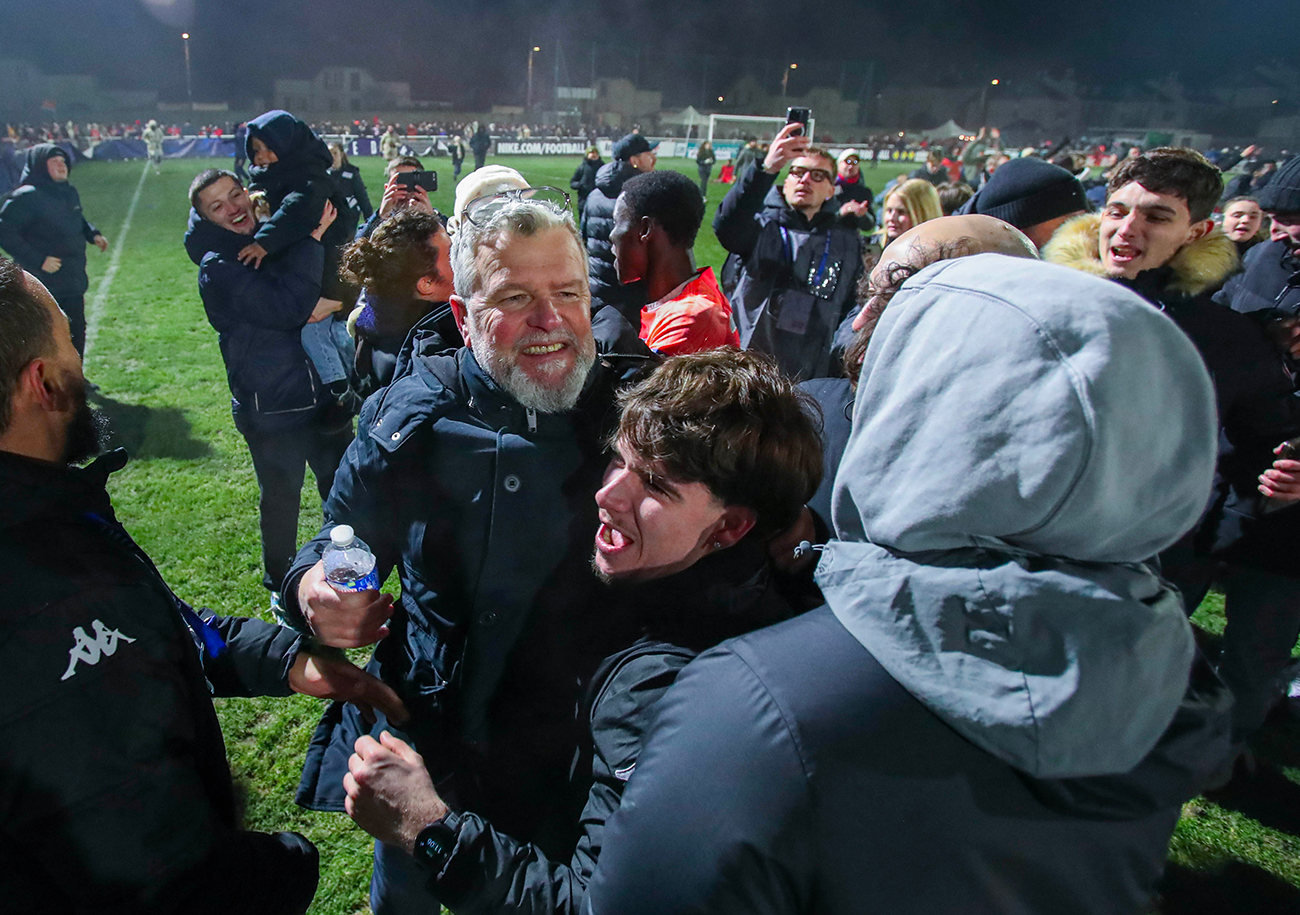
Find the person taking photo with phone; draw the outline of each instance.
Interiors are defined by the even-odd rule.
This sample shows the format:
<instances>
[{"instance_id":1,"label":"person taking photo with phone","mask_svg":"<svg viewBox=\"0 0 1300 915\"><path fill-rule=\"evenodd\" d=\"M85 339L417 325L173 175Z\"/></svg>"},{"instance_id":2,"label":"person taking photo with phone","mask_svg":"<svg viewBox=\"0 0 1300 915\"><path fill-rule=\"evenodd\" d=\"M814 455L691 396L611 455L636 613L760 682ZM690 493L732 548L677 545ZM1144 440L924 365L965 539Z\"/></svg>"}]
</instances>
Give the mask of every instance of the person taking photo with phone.
<instances>
[{"instance_id":1,"label":"person taking photo with phone","mask_svg":"<svg viewBox=\"0 0 1300 915\"><path fill-rule=\"evenodd\" d=\"M770 354L787 374L802 379L833 376L840 372L837 338L850 339L851 329L837 333L854 310L856 285L862 270L862 242L856 228L841 222L835 192L836 160L824 150L813 146L801 122L790 122L777 135L764 158L741 174L720 205L713 223L719 242L730 252L722 283L735 311L742 347ZM776 177L787 164L789 168L784 182L777 186Z\"/></svg>"}]
</instances>

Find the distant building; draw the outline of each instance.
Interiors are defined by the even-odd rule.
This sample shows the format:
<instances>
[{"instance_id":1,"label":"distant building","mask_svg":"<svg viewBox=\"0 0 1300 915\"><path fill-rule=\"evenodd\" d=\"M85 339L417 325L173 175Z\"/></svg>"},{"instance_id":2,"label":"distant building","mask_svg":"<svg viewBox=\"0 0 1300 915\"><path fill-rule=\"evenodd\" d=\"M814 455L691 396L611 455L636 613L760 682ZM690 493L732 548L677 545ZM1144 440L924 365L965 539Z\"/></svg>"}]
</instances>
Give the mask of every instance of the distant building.
<instances>
[{"instance_id":1,"label":"distant building","mask_svg":"<svg viewBox=\"0 0 1300 915\"><path fill-rule=\"evenodd\" d=\"M630 80L619 78L601 78L596 80L596 97L594 104L599 120L608 126L621 129L630 129L633 123L657 117L663 105L661 91L638 90Z\"/></svg>"},{"instance_id":2,"label":"distant building","mask_svg":"<svg viewBox=\"0 0 1300 915\"><path fill-rule=\"evenodd\" d=\"M154 91L126 91L102 89L95 77L78 75L51 75L25 60L0 57L0 118L13 121L88 120L124 112L143 112L156 109L159 95Z\"/></svg>"},{"instance_id":3,"label":"distant building","mask_svg":"<svg viewBox=\"0 0 1300 915\"><path fill-rule=\"evenodd\" d=\"M405 109L419 106L412 103L410 84L406 82L388 82L376 80L367 69L355 67L328 67L320 70L313 79L278 79L274 81L273 97L275 107L298 113L320 114L335 113L359 114L379 110Z\"/></svg>"}]
</instances>

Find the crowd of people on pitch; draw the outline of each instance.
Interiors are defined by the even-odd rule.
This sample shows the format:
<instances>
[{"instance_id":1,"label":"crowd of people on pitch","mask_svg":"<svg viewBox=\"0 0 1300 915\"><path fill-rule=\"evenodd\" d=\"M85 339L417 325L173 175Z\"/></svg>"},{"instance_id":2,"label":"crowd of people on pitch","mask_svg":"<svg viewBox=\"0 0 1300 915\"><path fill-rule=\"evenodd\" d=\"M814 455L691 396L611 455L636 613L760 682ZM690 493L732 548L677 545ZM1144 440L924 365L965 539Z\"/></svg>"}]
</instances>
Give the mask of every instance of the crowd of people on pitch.
<instances>
[{"instance_id":1,"label":"crowd of people on pitch","mask_svg":"<svg viewBox=\"0 0 1300 915\"><path fill-rule=\"evenodd\" d=\"M136 912L305 912L317 889L319 852L302 834L244 830L211 697L302 694L331 699L307 748L296 802L346 814L375 839L369 898L375 914L514 910L539 913L1146 912L1184 801L1243 776L1254 740L1283 699L1300 622L1300 404L1294 379L1300 336L1300 157L1212 217L1226 190L1221 169L1189 148L1138 149L1111 169L1099 208L1073 169L1032 156L998 162L949 216L930 177L907 177L880 200L880 236L857 150L828 153L791 123L739 170L711 225L729 256L720 277L692 257L706 211L697 179L657 167L655 145L633 132L596 168L576 221L568 193L487 164L458 181L452 214L433 209L419 158L393 156L379 204L367 218L343 178L347 157L286 111L269 111L246 125L248 176L210 167L192 179L184 244L226 368L233 416L258 482L263 579L277 623L190 607L116 518L105 483L126 461L90 408L75 316L86 242L101 237L82 215L60 146L32 146L22 184L1 209L0 364L0 541L19 574L0 605L0 663L10 707L0 723L5 898L62 911L112 904ZM380 584L396 573L400 593L331 583L321 554L356 537L368 545ZM1217 584L1228 624L1217 647L1198 637L1188 617ZM297 539L305 467L315 472L325 523L309 543ZM364 671L338 651L374 646Z\"/></svg>"}]
</instances>

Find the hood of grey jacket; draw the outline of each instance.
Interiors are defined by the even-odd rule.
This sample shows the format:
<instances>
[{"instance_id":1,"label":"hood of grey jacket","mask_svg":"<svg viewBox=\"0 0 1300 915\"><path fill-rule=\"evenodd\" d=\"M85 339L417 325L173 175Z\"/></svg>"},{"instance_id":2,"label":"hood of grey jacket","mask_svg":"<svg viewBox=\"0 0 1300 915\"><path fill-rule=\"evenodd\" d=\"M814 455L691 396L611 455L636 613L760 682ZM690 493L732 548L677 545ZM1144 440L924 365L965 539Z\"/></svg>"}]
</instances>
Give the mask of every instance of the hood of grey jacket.
<instances>
[{"instance_id":1,"label":"hood of grey jacket","mask_svg":"<svg viewBox=\"0 0 1300 915\"><path fill-rule=\"evenodd\" d=\"M1059 778L1127 772L1153 748L1184 697L1194 646L1180 597L1146 562L1196 524L1210 493L1216 450L1214 394L1199 354L1175 324L1124 287L1050 264L987 253L933 264L907 281L888 306L869 343L855 402L853 428L835 483L833 513L837 537L823 555L816 578L837 617L901 684L966 738L1031 776Z\"/></svg>"}]
</instances>

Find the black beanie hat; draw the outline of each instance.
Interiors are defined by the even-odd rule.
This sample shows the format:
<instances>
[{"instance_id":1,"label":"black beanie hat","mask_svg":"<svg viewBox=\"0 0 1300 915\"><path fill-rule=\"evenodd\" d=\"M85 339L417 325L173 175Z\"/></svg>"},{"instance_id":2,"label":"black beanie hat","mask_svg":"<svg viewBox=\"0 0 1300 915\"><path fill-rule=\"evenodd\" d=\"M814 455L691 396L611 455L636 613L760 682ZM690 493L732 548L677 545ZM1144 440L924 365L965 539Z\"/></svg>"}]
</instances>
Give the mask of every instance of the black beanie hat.
<instances>
[{"instance_id":1,"label":"black beanie hat","mask_svg":"<svg viewBox=\"0 0 1300 915\"><path fill-rule=\"evenodd\" d=\"M1080 181L1067 170L1034 156L1011 160L998 167L984 187L963 207L962 212L988 215L1002 220L1022 230L1067 214L1091 209Z\"/></svg>"},{"instance_id":2,"label":"black beanie hat","mask_svg":"<svg viewBox=\"0 0 1300 915\"><path fill-rule=\"evenodd\" d=\"M1255 195L1261 209L1271 213L1300 213L1300 155L1289 160L1279 168L1270 182Z\"/></svg>"}]
</instances>

